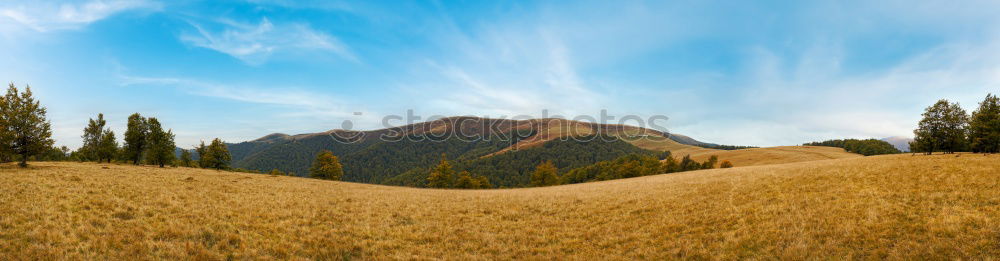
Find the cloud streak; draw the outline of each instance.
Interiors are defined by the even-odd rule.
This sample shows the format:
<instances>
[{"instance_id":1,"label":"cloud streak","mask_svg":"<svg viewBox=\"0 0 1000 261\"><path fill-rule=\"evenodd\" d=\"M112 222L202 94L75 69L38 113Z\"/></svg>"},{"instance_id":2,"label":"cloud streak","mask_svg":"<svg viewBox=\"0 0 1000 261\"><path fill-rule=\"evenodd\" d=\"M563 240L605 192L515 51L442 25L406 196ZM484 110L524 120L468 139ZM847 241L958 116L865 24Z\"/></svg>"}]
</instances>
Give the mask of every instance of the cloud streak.
<instances>
[{"instance_id":1,"label":"cloud streak","mask_svg":"<svg viewBox=\"0 0 1000 261\"><path fill-rule=\"evenodd\" d=\"M159 3L143 0L93 0L84 2L43 3L37 2L30 2L18 4L6 4L0 7L0 19L7 19L38 32L45 32L61 30L77 29L121 12L140 9L157 10L162 7Z\"/></svg>"},{"instance_id":2,"label":"cloud streak","mask_svg":"<svg viewBox=\"0 0 1000 261\"><path fill-rule=\"evenodd\" d=\"M270 89L243 87L235 87L227 85L210 83L191 79L160 77L150 77L120 76L120 84L124 86L163 86L175 88L188 94L201 96L218 98L242 102L286 107L298 110L297 115L307 115L311 117L351 117L356 110L347 110L344 102L340 99L319 93L298 90L290 88Z\"/></svg>"},{"instance_id":3,"label":"cloud streak","mask_svg":"<svg viewBox=\"0 0 1000 261\"><path fill-rule=\"evenodd\" d=\"M274 54L318 51L334 53L344 59L354 62L358 62L358 58L352 53L348 46L332 35L315 30L305 24L299 24L293 23L276 25L266 18L262 18L258 24L241 23L229 20L221 20L215 25L221 25L222 29L213 31L206 25L194 22L189 22L197 31L192 33L185 33L180 36L181 41L193 46L214 50L234 57L248 64L257 65L267 62Z\"/></svg>"}]
</instances>

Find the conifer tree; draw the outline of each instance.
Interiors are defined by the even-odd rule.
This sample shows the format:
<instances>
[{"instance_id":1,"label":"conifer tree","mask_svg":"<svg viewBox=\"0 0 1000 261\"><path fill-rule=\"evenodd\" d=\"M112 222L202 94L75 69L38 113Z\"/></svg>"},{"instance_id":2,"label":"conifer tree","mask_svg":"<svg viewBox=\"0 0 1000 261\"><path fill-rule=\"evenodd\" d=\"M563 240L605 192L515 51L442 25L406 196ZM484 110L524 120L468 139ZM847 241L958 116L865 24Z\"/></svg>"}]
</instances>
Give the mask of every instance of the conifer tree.
<instances>
[{"instance_id":1,"label":"conifer tree","mask_svg":"<svg viewBox=\"0 0 1000 261\"><path fill-rule=\"evenodd\" d=\"M166 164L174 162L175 158L175 151L176 147L174 141L174 135L171 130L164 132L160 122L155 117L151 117L146 121L147 129L147 138L146 142L147 152L145 153L147 163L150 164L157 165L162 168Z\"/></svg>"},{"instance_id":2,"label":"conifer tree","mask_svg":"<svg viewBox=\"0 0 1000 261\"><path fill-rule=\"evenodd\" d=\"M318 153L310 169L310 176L314 178L333 180L341 180L344 173L343 172L342 166L338 158L330 150L324 150Z\"/></svg>"},{"instance_id":3,"label":"conifer tree","mask_svg":"<svg viewBox=\"0 0 1000 261\"><path fill-rule=\"evenodd\" d=\"M989 93L984 100L973 113L970 122L970 127L969 138L972 150L978 153L996 153L1000 152L1000 98Z\"/></svg>"},{"instance_id":4,"label":"conifer tree","mask_svg":"<svg viewBox=\"0 0 1000 261\"><path fill-rule=\"evenodd\" d=\"M51 138L51 125L46 118L46 110L33 96L29 85L21 93L11 82L5 96L0 103L0 123L2 123L0 134L0 151L7 151L14 154L20 155L19 167L27 167L27 161L30 157L43 153L51 147L54 142Z\"/></svg>"},{"instance_id":5,"label":"conifer tree","mask_svg":"<svg viewBox=\"0 0 1000 261\"><path fill-rule=\"evenodd\" d=\"M536 167L531 179L531 186L535 187L550 186L559 184L559 178L557 174L558 169L555 166L552 161L546 161L536 166Z\"/></svg>"},{"instance_id":6,"label":"conifer tree","mask_svg":"<svg viewBox=\"0 0 1000 261\"><path fill-rule=\"evenodd\" d=\"M435 188L448 188L452 187L453 182L455 173L451 166L448 162L445 155L442 155L442 159L438 165L431 173L428 177L428 187Z\"/></svg>"},{"instance_id":7,"label":"conifer tree","mask_svg":"<svg viewBox=\"0 0 1000 261\"><path fill-rule=\"evenodd\" d=\"M147 148L147 144L148 128L146 119L138 113L134 113L128 117L127 129L124 135L125 145L125 152L127 159L132 161L135 166L139 164L142 157Z\"/></svg>"}]
</instances>

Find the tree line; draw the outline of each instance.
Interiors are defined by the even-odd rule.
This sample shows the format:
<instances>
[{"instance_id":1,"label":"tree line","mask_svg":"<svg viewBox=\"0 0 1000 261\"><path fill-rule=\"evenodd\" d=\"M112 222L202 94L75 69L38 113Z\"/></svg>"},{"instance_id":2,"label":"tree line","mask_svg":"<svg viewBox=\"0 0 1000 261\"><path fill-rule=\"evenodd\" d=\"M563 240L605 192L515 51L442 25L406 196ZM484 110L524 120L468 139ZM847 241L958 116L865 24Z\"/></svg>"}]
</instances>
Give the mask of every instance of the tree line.
<instances>
[{"instance_id":1,"label":"tree line","mask_svg":"<svg viewBox=\"0 0 1000 261\"><path fill-rule=\"evenodd\" d=\"M939 151L947 153L953 153L961 151L971 151L975 153L995 153L1000 152L1000 98L992 94L988 94L984 100L980 102L978 108L969 114L957 104L944 99L938 101L933 105L926 108L916 130L914 130L915 137L910 146L912 152L921 152L929 154Z\"/></svg>"},{"instance_id":2,"label":"tree line","mask_svg":"<svg viewBox=\"0 0 1000 261\"><path fill-rule=\"evenodd\" d=\"M836 140L830 140L819 142L804 143L803 146L825 146L842 148L849 152L860 154L867 156L887 154L896 154L901 152L891 144L885 141L874 139L867 139L863 140L853 139L838 139Z\"/></svg>"},{"instance_id":3,"label":"tree line","mask_svg":"<svg viewBox=\"0 0 1000 261\"><path fill-rule=\"evenodd\" d=\"M46 117L47 111L34 97L29 85L22 92L11 82L4 96L0 98L0 162L19 161L19 166L26 167L29 160L55 161L90 161L110 163L114 161L125 163L164 166L178 166L229 169L230 156L225 143L216 137L208 147L203 143L196 149L201 156L199 161L192 161L190 153L186 151L182 152L180 160L175 157L176 146L174 140L175 136L171 129L165 129L156 117L144 117L138 113L128 116L127 128L123 136L123 142L120 147L115 134L108 125L102 112L95 118L91 118L83 131L81 148L71 152L66 146L54 147L54 141L51 137L51 124Z\"/></svg>"},{"instance_id":4,"label":"tree line","mask_svg":"<svg viewBox=\"0 0 1000 261\"><path fill-rule=\"evenodd\" d=\"M728 161L718 162L718 157L714 155L704 162L698 162L691 159L689 155L684 157L679 161L668 151L660 154L660 158L647 154L629 154L613 160L603 161L590 165L571 169L560 176L559 170L552 160L546 160L536 165L531 173L529 187L538 187L628 178L660 174L707 169L720 168L732 168L733 164ZM459 172L455 170L443 154L440 163L432 169L427 177L427 188L479 189L494 188L486 176L476 175L466 170Z\"/></svg>"},{"instance_id":5,"label":"tree line","mask_svg":"<svg viewBox=\"0 0 1000 261\"><path fill-rule=\"evenodd\" d=\"M613 160L599 162L595 164L570 170L557 178L552 178L554 175L548 167L541 165L536 170L533 180L533 185L540 185L544 186L564 184L569 184L637 177L651 175L717 168L731 168L735 166L729 161L719 162L718 156L713 155L703 162L698 162L686 155L680 161L673 157L670 152L666 151L657 157L639 154L630 154Z\"/></svg>"}]
</instances>

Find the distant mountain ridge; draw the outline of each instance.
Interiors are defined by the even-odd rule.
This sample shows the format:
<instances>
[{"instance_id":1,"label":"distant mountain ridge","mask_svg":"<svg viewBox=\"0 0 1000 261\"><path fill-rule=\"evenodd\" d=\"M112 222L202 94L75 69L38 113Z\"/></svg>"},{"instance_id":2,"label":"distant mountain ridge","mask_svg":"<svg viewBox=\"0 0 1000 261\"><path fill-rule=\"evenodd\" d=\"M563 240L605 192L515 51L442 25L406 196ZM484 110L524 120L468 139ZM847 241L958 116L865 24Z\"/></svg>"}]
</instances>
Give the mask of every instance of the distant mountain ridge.
<instances>
[{"instance_id":1,"label":"distant mountain ridge","mask_svg":"<svg viewBox=\"0 0 1000 261\"><path fill-rule=\"evenodd\" d=\"M560 119L511 120L470 117L452 117L438 120L390 128L367 131L333 130L324 132L293 135L273 133L251 141L227 144L231 153L233 167L265 172L276 169L302 176L308 175L308 169L317 153L323 150L329 150L339 157L345 169L344 180L367 183L420 186L426 178L426 169L438 163L444 154L458 168L467 168L479 171L476 175L486 175L497 186L517 187L526 185L528 171L543 160L553 160L558 168L577 167L634 153L648 153L652 151L638 147L631 140L619 139L625 137L655 137L665 142L674 142L666 138L667 134L659 131L626 125L598 124ZM508 164L497 164L488 158L504 155ZM576 143L569 137L597 137ZM493 171L485 165L499 166L502 171Z\"/></svg>"},{"instance_id":2,"label":"distant mountain ridge","mask_svg":"<svg viewBox=\"0 0 1000 261\"><path fill-rule=\"evenodd\" d=\"M909 143L913 141L913 139L912 138L896 136L891 136L893 137L888 137L880 139L880 140L885 141L891 144L896 148L903 152L908 152L910 151L910 147Z\"/></svg>"},{"instance_id":3,"label":"distant mountain ridge","mask_svg":"<svg viewBox=\"0 0 1000 261\"><path fill-rule=\"evenodd\" d=\"M730 150L741 149L756 148L758 147L752 146L724 145L699 141L695 139L685 135L670 133L669 136L670 139L677 142L681 144L713 149Z\"/></svg>"}]
</instances>

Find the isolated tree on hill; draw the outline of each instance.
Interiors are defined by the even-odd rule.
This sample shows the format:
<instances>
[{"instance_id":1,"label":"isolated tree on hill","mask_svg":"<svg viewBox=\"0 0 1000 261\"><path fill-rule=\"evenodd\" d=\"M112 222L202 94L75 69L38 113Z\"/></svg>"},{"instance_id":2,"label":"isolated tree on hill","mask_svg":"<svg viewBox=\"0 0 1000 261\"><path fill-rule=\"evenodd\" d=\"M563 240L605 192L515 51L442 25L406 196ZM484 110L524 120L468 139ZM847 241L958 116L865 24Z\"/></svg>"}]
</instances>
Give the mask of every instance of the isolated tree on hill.
<instances>
[{"instance_id":1,"label":"isolated tree on hill","mask_svg":"<svg viewBox=\"0 0 1000 261\"><path fill-rule=\"evenodd\" d=\"M925 109L922 120L918 124L918 128L914 130L915 138L911 150L925 152L929 155L935 151L940 150L951 153L965 148L967 117L964 111L958 105L942 99L937 102L933 105Z\"/></svg>"},{"instance_id":2,"label":"isolated tree on hill","mask_svg":"<svg viewBox=\"0 0 1000 261\"><path fill-rule=\"evenodd\" d=\"M451 166L448 162L445 155L442 155L442 158L438 166L432 171L428 177L427 183L428 187L435 188L448 188L452 187L453 182L455 173Z\"/></svg>"},{"instance_id":3,"label":"isolated tree on hill","mask_svg":"<svg viewBox=\"0 0 1000 261\"><path fill-rule=\"evenodd\" d=\"M732 163L730 161L726 160L725 160L720 164L720 168L730 168L734 167Z\"/></svg>"},{"instance_id":4,"label":"isolated tree on hill","mask_svg":"<svg viewBox=\"0 0 1000 261\"><path fill-rule=\"evenodd\" d=\"M51 138L51 125L46 118L46 110L33 96L29 85L22 94L11 82L3 100L0 113L4 125L0 127L2 131L3 148L13 153L21 156L19 166L27 168L27 161L29 157L43 153L51 147L54 142Z\"/></svg>"},{"instance_id":5,"label":"isolated tree on hill","mask_svg":"<svg viewBox=\"0 0 1000 261\"><path fill-rule=\"evenodd\" d=\"M311 177L315 178L331 180L341 180L344 173L341 164L339 161L338 157L328 150L324 150L317 154L317 155L310 169L309 169Z\"/></svg>"},{"instance_id":6,"label":"isolated tree on hill","mask_svg":"<svg viewBox=\"0 0 1000 261\"><path fill-rule=\"evenodd\" d=\"M1000 152L1000 98L989 93L984 100L972 114L969 126L969 138L972 150L979 153L996 153Z\"/></svg>"},{"instance_id":7,"label":"isolated tree on hill","mask_svg":"<svg viewBox=\"0 0 1000 261\"><path fill-rule=\"evenodd\" d=\"M206 148L202 142L202 149L204 152L200 154L201 162L201 166L204 168L211 168L219 170L228 169L231 156L224 142L217 138L215 138Z\"/></svg>"},{"instance_id":8,"label":"isolated tree on hill","mask_svg":"<svg viewBox=\"0 0 1000 261\"><path fill-rule=\"evenodd\" d=\"M180 160L182 166L185 167L191 167L192 160L190 151L185 149L181 151Z\"/></svg>"},{"instance_id":9,"label":"isolated tree on hill","mask_svg":"<svg viewBox=\"0 0 1000 261\"><path fill-rule=\"evenodd\" d=\"M531 179L531 186L535 187L550 186L559 184L559 178L557 172L558 170L555 166L552 161L546 161L536 166L536 167Z\"/></svg>"},{"instance_id":10,"label":"isolated tree on hill","mask_svg":"<svg viewBox=\"0 0 1000 261\"><path fill-rule=\"evenodd\" d=\"M174 142L174 135L171 130L163 131L161 124L156 118L152 117L147 119L147 145L146 160L148 164L157 165L162 168L166 164L172 163L175 159L175 152L176 146Z\"/></svg>"},{"instance_id":11,"label":"isolated tree on hill","mask_svg":"<svg viewBox=\"0 0 1000 261\"><path fill-rule=\"evenodd\" d=\"M125 152L127 159L131 160L134 164L138 165L147 147L148 128L146 119L136 112L128 117L127 129L124 135L125 145Z\"/></svg>"}]
</instances>

